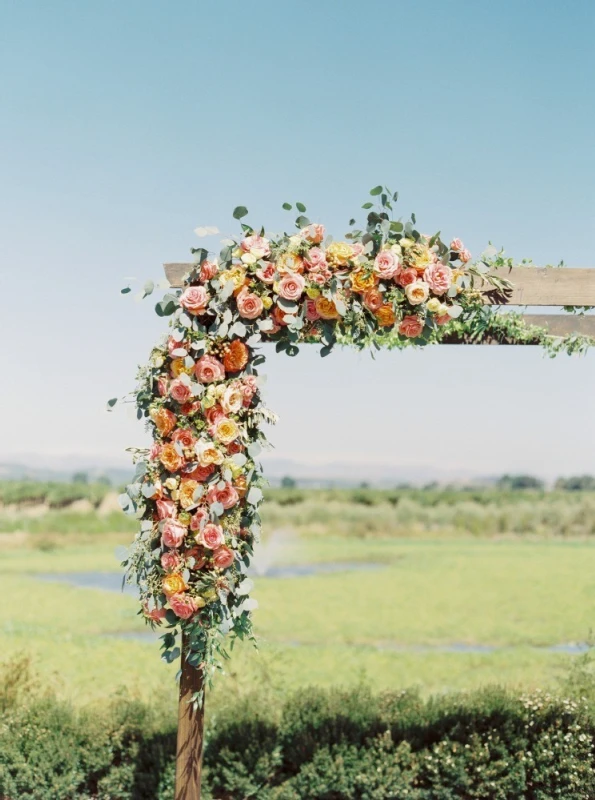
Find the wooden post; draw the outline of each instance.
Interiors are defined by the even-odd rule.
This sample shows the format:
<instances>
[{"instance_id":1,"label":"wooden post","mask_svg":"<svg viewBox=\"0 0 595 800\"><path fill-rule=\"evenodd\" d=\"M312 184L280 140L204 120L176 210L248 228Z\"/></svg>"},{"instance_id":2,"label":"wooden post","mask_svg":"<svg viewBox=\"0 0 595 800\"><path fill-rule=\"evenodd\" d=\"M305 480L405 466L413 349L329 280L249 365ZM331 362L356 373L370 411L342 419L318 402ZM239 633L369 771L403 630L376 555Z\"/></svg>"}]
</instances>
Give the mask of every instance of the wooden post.
<instances>
[{"instance_id":1,"label":"wooden post","mask_svg":"<svg viewBox=\"0 0 595 800\"><path fill-rule=\"evenodd\" d=\"M180 681L176 762L175 800L200 800L201 792L202 758L204 731L204 693L202 705L195 711L191 701L194 694L203 689L203 677L201 671L188 664L184 655L185 643L183 641L182 654L182 669Z\"/></svg>"}]
</instances>

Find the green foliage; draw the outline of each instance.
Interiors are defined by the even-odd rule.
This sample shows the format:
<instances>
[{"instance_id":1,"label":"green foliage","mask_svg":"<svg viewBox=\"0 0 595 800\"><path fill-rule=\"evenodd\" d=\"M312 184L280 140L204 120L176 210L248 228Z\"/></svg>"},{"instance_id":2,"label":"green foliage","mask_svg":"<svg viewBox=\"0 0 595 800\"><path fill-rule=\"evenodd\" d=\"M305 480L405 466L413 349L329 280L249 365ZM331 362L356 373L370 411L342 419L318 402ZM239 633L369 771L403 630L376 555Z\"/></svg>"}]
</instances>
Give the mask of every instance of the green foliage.
<instances>
[{"instance_id":1,"label":"green foliage","mask_svg":"<svg viewBox=\"0 0 595 800\"><path fill-rule=\"evenodd\" d=\"M560 478L556 481L555 488L561 491L595 491L595 476L589 475L582 475L578 476L573 476L566 478Z\"/></svg>"},{"instance_id":2,"label":"green foliage","mask_svg":"<svg viewBox=\"0 0 595 800\"><path fill-rule=\"evenodd\" d=\"M20 481L0 481L0 503L4 505L46 504L53 509L63 508L78 500L89 500L93 506L98 506L109 491L109 486L104 480L89 484L86 473L76 473L71 483L61 482L45 482L24 480Z\"/></svg>"},{"instance_id":3,"label":"green foliage","mask_svg":"<svg viewBox=\"0 0 595 800\"><path fill-rule=\"evenodd\" d=\"M544 487L544 482L536 477L529 475L509 475L507 474L500 477L497 483L498 488L509 490L516 490L531 489L542 490Z\"/></svg>"}]
</instances>

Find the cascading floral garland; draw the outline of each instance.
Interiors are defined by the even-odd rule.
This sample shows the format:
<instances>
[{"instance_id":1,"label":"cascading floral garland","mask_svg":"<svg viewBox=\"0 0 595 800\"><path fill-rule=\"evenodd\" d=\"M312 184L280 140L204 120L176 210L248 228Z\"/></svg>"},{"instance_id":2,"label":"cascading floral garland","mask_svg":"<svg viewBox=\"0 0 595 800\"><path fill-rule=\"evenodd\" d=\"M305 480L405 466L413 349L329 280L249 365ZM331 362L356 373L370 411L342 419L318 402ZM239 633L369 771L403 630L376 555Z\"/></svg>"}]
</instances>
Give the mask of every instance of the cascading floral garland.
<instances>
[{"instance_id":1,"label":"cascading floral garland","mask_svg":"<svg viewBox=\"0 0 595 800\"><path fill-rule=\"evenodd\" d=\"M367 224L361 231L353 226L343 241L333 241L321 224L312 224L299 203L295 233L273 236L241 223L243 235L225 246L216 260L203 248L194 250L195 265L186 277L184 290L168 294L155 306L159 316L171 316L169 337L152 351L149 364L140 371L136 400L139 417L147 420L155 441L150 451L136 451L136 474L121 502L125 510L139 517L140 529L125 561L129 580L138 583L143 613L150 624L169 626L162 639L163 656L168 663L179 657L183 640L187 661L210 677L225 653L224 636L252 638L251 613L257 603L248 596L253 585L247 573L260 531L259 507L264 483L258 457L267 442L260 425L275 418L262 403L258 370L265 357L255 349L262 342L276 342L276 350L296 356L299 343L320 342L325 357L336 342L362 347L420 345L439 340L450 330L483 330L485 310L472 282L475 275L491 282L498 290L506 290L506 282L487 275L487 264L471 264L471 255L458 237L446 245L438 235L428 236L416 231L414 215L407 223L390 219L396 196L378 185L370 194L379 199L376 211L366 202ZM233 217L243 219L248 210L238 206Z\"/></svg>"}]
</instances>

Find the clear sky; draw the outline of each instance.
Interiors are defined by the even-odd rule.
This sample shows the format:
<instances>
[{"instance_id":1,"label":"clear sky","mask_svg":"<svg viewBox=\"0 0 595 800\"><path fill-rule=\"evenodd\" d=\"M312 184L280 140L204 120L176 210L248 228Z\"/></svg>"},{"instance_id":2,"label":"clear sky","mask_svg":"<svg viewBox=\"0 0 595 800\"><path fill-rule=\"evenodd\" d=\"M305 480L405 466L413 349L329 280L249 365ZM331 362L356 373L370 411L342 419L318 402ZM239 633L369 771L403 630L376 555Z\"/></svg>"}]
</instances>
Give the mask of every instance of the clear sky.
<instances>
[{"instance_id":1,"label":"clear sky","mask_svg":"<svg viewBox=\"0 0 595 800\"><path fill-rule=\"evenodd\" d=\"M595 4L590 0L562 3L545 0L400 0L269 2L126 0L0 0L1 109L0 210L1 372L0 461L26 453L95 455L119 463L125 446L143 443L143 428L125 413L105 415L105 400L132 388L136 369L163 328L149 301L140 304L118 294L127 277L158 278L164 261L187 260L199 224L232 231L231 209L241 203L250 209L250 219L276 231L287 223L280 203L295 199L307 203L309 214L339 236L374 184L384 182L401 192L400 212L415 211L422 229L461 237L475 254L491 240L517 257L595 267L592 249L595 209L595 51ZM322 462L336 460L438 465L472 471L529 470L545 474L595 470L595 357L549 361L533 348L441 348L415 353L385 353L376 358L345 351L323 360L313 351L268 360L267 400L282 417L272 436L279 457Z\"/></svg>"}]
</instances>

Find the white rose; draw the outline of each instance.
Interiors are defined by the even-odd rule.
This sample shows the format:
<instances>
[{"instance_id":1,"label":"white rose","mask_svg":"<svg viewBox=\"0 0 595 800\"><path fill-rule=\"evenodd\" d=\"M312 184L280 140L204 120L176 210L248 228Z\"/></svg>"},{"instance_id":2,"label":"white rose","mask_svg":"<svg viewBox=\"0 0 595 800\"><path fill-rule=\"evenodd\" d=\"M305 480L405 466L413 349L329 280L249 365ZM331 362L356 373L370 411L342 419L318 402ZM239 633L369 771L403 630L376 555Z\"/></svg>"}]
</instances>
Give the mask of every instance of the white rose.
<instances>
[{"instance_id":1,"label":"white rose","mask_svg":"<svg viewBox=\"0 0 595 800\"><path fill-rule=\"evenodd\" d=\"M405 287L405 291L408 301L413 305L417 305L427 301L429 294L429 285L423 281L417 280Z\"/></svg>"}]
</instances>

